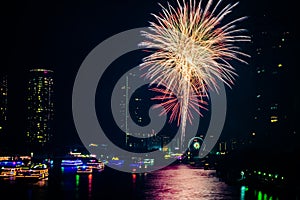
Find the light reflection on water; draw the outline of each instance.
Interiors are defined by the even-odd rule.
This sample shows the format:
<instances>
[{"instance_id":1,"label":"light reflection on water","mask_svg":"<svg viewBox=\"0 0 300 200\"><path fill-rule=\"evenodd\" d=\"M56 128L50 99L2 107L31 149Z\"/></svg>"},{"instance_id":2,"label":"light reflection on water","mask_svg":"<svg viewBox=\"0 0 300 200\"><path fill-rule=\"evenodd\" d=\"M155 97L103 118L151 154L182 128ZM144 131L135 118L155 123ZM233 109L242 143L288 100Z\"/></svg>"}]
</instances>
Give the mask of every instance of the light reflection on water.
<instances>
[{"instance_id":1,"label":"light reflection on water","mask_svg":"<svg viewBox=\"0 0 300 200\"><path fill-rule=\"evenodd\" d=\"M236 187L232 187L227 185L223 182L219 181L219 179L215 177L215 171L211 170L207 170L195 169L189 167L185 165L180 165L176 166L173 166L164 170L158 171L148 176L146 184L145 199L151 199L155 200L168 199L176 200L189 199L204 199L208 200L227 199L240 199L240 194Z\"/></svg>"},{"instance_id":2,"label":"light reflection on water","mask_svg":"<svg viewBox=\"0 0 300 200\"><path fill-rule=\"evenodd\" d=\"M147 174L129 174L113 170L108 168L97 174L77 174L73 171L64 170L62 171L58 170L50 176L48 180L40 181L36 183L26 183L6 182L0 181L0 194L4 196L13 194L13 199L44 200L48 199L67 200L85 200L108 199L165 200L194 200L236 200L234 199L243 200L253 199L258 200L290 200L297 199L296 195L287 196L269 191L265 191L252 188L245 186L230 186L215 177L215 170L210 170L196 169L186 165L175 165Z\"/></svg>"}]
</instances>

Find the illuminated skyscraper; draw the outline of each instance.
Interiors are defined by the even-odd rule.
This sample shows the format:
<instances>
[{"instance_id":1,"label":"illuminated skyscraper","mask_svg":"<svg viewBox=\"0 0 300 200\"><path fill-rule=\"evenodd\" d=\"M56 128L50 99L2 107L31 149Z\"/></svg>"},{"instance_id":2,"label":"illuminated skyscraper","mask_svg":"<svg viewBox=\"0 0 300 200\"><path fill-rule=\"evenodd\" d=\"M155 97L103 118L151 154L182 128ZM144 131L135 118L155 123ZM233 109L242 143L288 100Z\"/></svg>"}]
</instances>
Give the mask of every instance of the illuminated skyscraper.
<instances>
[{"instance_id":1,"label":"illuminated skyscraper","mask_svg":"<svg viewBox=\"0 0 300 200\"><path fill-rule=\"evenodd\" d=\"M134 84L136 84L136 79L141 78L136 73L130 72L125 76L121 86L121 92L122 90L120 101L121 126L121 127L125 133L125 147L128 148L137 150L140 149L152 148L148 145L152 144L148 138L155 133L149 132L143 132L142 128L138 129L132 127L132 124L136 124L138 126L143 126L147 125L145 117L145 113L147 113L148 109L147 105L149 100L147 102L148 97L144 93L138 92L139 90L135 90ZM135 136L142 137L141 140Z\"/></svg>"},{"instance_id":2,"label":"illuminated skyscraper","mask_svg":"<svg viewBox=\"0 0 300 200\"><path fill-rule=\"evenodd\" d=\"M8 101L7 100L8 87L7 84L7 76L5 75L0 77L0 136L6 135L7 121Z\"/></svg>"},{"instance_id":3,"label":"illuminated skyscraper","mask_svg":"<svg viewBox=\"0 0 300 200\"><path fill-rule=\"evenodd\" d=\"M256 90L255 99L256 109L254 117L256 130L250 134L254 136L257 134L262 135L274 135L275 132L282 131L288 131L282 129L285 127L287 118L286 100L286 96L279 92L285 90L283 83L286 83L286 76L288 67L287 61L288 55L284 52L288 52L288 48L289 32L262 31L253 38L257 45L256 52L253 57L255 57L256 77L255 75Z\"/></svg>"},{"instance_id":4,"label":"illuminated skyscraper","mask_svg":"<svg viewBox=\"0 0 300 200\"><path fill-rule=\"evenodd\" d=\"M31 149L43 147L50 143L53 135L52 132L52 125L54 112L53 95L53 71L45 69L31 69L29 75L28 85L27 88L27 97L26 101L27 111L26 139Z\"/></svg>"},{"instance_id":5,"label":"illuminated skyscraper","mask_svg":"<svg viewBox=\"0 0 300 200\"><path fill-rule=\"evenodd\" d=\"M296 124L293 118L295 115L294 109L296 108L295 99L296 101L295 95L298 92L294 92L293 76L296 77L292 72L295 67L294 63L292 62L294 55L290 52L294 52L293 48L294 42L293 40L294 36L292 32L285 28L281 30L277 29L274 29L275 25L270 26L273 21L266 15L261 18L262 25L253 36L254 51L252 55L252 63L254 67L254 75L253 80L255 84L254 106L253 119L253 130L249 132L250 136L255 140L261 141L262 146L266 146L267 144L271 147L275 146L282 145L284 140L288 141L292 141L295 139L290 139L296 136Z\"/></svg>"}]
</instances>

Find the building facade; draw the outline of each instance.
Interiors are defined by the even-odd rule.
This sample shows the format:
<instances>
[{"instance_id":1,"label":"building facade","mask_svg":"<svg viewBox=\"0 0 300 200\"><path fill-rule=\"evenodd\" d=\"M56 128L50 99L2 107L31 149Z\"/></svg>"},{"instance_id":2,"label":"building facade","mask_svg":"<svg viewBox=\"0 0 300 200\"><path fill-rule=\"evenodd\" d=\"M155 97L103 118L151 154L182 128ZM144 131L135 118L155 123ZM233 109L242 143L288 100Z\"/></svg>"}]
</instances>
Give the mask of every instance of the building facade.
<instances>
[{"instance_id":1,"label":"building facade","mask_svg":"<svg viewBox=\"0 0 300 200\"><path fill-rule=\"evenodd\" d=\"M26 108L27 119L26 132L26 141L28 145L29 149L33 150L37 148L45 147L51 143L53 137L52 128L54 113L53 90L53 71L45 69L31 69L29 72L29 78L27 87Z\"/></svg>"},{"instance_id":2,"label":"building facade","mask_svg":"<svg viewBox=\"0 0 300 200\"><path fill-rule=\"evenodd\" d=\"M7 131L8 125L8 86L7 75L4 75L0 77L0 141L1 139L0 144L6 143L4 142L6 141L1 141L8 135Z\"/></svg>"}]
</instances>

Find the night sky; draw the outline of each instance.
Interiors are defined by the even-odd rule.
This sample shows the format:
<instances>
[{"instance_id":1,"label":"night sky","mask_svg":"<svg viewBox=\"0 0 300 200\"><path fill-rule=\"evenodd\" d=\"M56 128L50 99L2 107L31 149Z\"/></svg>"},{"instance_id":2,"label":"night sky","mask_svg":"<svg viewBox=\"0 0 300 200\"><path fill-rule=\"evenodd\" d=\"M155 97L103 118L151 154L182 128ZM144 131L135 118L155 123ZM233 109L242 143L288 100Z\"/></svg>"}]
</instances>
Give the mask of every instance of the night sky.
<instances>
[{"instance_id":1,"label":"night sky","mask_svg":"<svg viewBox=\"0 0 300 200\"><path fill-rule=\"evenodd\" d=\"M154 20L150 13L156 13L160 11L159 2L166 6L166 1L152 0L125 0L119 1L113 0L107 1L91 0L83 1L13 1L1 5L0 19L1 27L1 73L8 73L9 95L9 120L11 133L16 136L24 133L25 120L24 113L24 93L26 81L26 74L30 68L45 68L54 70L55 96L55 142L62 144L73 144L79 141L73 121L72 112L72 90L77 71L85 58L92 49L108 37L123 31L133 28L148 26L148 21ZM262 23L256 19L265 14L269 15L274 29L292 31L296 31L296 7L294 1L242 0L234 10L234 16L249 16L248 21L241 25L251 33L262 29ZM252 128L246 123L253 108L251 100L253 96L253 69L249 66L237 66L239 76L234 87L228 91L228 117L225 126L226 134L246 132ZM295 78L295 71L290 69L291 77ZM251 52L251 45L245 50ZM116 67L115 74L119 71ZM289 85L295 82L285 83ZM287 87L287 91L293 90ZM290 53L295 55L295 51Z\"/></svg>"}]
</instances>

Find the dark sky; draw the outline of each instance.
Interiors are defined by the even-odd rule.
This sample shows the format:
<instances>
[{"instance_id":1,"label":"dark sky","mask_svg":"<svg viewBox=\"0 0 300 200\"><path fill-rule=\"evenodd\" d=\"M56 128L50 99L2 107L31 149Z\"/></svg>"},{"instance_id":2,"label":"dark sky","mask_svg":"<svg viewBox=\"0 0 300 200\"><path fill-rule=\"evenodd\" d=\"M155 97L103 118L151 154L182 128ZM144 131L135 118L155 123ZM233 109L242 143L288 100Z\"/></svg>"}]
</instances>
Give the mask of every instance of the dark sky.
<instances>
[{"instance_id":1,"label":"dark sky","mask_svg":"<svg viewBox=\"0 0 300 200\"><path fill-rule=\"evenodd\" d=\"M12 1L1 5L0 19L1 27L1 73L9 73L9 88L10 102L9 102L11 130L15 134L24 133L24 118L23 114L24 104L24 86L26 82L26 72L31 68L41 67L55 70L56 118L55 116L56 126L55 132L57 140L70 143L78 140L72 117L72 89L76 74L82 62L90 51L101 42L107 38L119 32L134 28L147 26L149 21L153 20L150 14L160 12L159 2L166 6L166 0L125 0L119 1L115 0L103 1L98 0L78 1L36 1ZM296 7L294 1L246 0L241 0L239 6L234 9L234 15L241 16L249 16L249 23L244 23L251 32L263 28L257 19L264 14L269 15L277 29L296 30ZM238 71L240 76L235 87L230 92L229 104L234 106L228 111L234 120L246 121L248 109L242 114L238 111L242 109L241 101L247 103L252 94L252 78L251 69L244 67ZM230 128L234 124L226 124ZM228 0L226 2L233 2Z\"/></svg>"}]
</instances>

